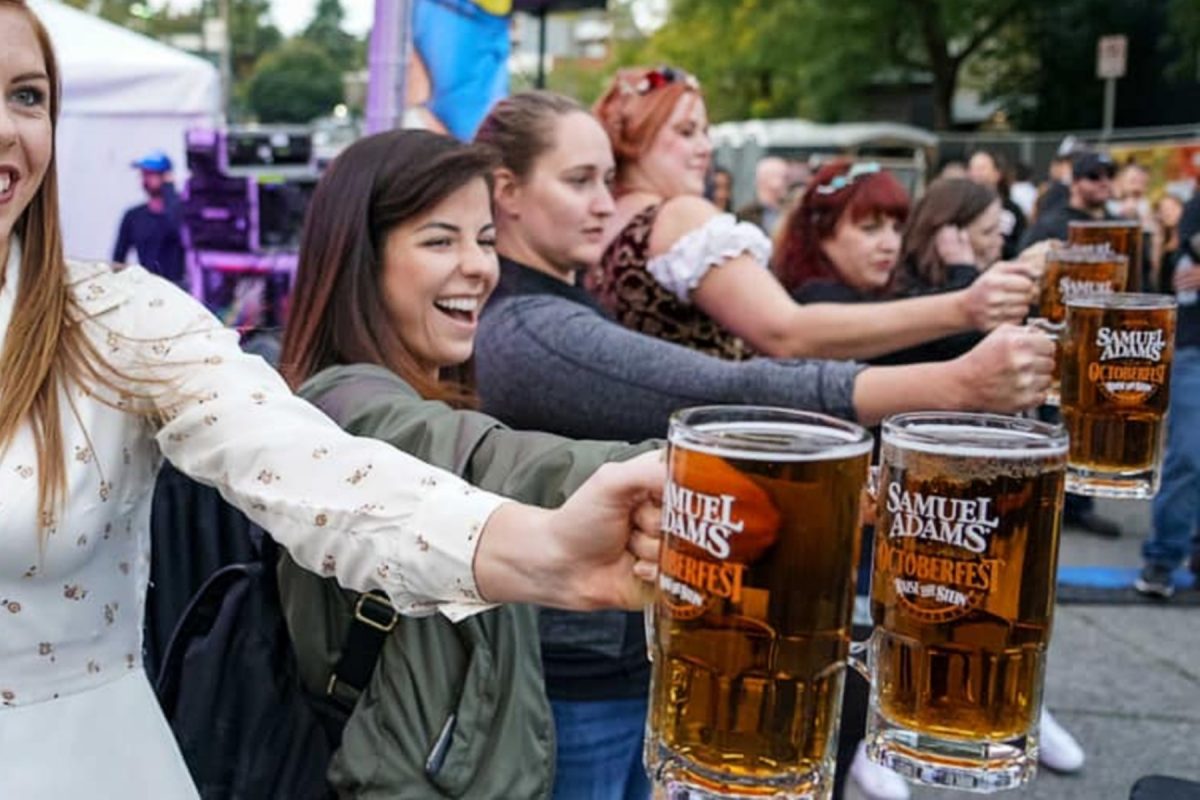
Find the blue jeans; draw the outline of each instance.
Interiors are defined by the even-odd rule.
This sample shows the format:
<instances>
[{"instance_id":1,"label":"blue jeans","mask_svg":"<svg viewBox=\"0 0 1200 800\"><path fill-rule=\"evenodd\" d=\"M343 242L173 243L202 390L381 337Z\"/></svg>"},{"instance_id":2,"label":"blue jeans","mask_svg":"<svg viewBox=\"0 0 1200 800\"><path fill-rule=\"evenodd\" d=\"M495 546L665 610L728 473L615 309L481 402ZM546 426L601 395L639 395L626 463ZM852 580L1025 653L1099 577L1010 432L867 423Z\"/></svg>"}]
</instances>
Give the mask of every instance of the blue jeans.
<instances>
[{"instance_id":1,"label":"blue jeans","mask_svg":"<svg viewBox=\"0 0 1200 800\"><path fill-rule=\"evenodd\" d=\"M1174 569L1188 556L1192 548L1200 545L1193 538L1200 519L1200 348L1189 347L1176 350L1172 370L1166 448L1160 490L1153 502L1153 527L1151 535L1143 544L1142 554L1146 564Z\"/></svg>"},{"instance_id":2,"label":"blue jeans","mask_svg":"<svg viewBox=\"0 0 1200 800\"><path fill-rule=\"evenodd\" d=\"M577 701L552 701L557 740L556 773L553 800L648 800L651 788L642 763L642 746L648 705L646 697L626 700Z\"/></svg>"}]
</instances>

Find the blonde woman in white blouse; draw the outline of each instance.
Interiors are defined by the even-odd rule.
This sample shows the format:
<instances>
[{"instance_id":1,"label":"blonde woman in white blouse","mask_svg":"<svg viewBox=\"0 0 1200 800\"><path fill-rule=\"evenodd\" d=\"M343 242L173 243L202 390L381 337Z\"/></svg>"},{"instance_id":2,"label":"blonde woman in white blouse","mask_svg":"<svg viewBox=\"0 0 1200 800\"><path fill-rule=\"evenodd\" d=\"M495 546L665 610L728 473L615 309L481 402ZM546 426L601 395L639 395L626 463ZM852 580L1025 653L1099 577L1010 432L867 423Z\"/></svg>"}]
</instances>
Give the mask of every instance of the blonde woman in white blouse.
<instances>
[{"instance_id":1,"label":"blonde woman in white blouse","mask_svg":"<svg viewBox=\"0 0 1200 800\"><path fill-rule=\"evenodd\" d=\"M149 506L156 471L164 455L190 476L218 487L224 496L277 537L301 564L357 590L383 589L404 613L462 618L498 602L527 602L571 608L634 607L656 559L658 508L650 499L664 477L655 457L604 468L557 512L534 509L491 496L378 442L352 438L296 397L262 361L239 351L237 339L191 298L136 266L117 272L105 264L68 262L62 256L53 147L59 78L49 37L22 0L0 0L0 419L0 798L192 798L197 796L140 664L142 617L149 562Z\"/></svg>"}]
</instances>

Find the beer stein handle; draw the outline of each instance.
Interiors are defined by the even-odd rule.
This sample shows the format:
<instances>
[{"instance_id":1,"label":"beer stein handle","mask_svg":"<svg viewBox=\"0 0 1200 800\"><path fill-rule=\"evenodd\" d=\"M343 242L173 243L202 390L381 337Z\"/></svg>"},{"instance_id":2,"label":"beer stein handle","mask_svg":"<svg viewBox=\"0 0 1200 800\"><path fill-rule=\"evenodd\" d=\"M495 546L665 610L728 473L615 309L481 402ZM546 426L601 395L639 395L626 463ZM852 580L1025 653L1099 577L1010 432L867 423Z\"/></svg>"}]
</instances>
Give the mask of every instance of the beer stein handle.
<instances>
[{"instance_id":1,"label":"beer stein handle","mask_svg":"<svg viewBox=\"0 0 1200 800\"><path fill-rule=\"evenodd\" d=\"M643 607L643 613L644 631L647 654L648 661L653 662L653 648L654 632L655 606L652 601Z\"/></svg>"},{"instance_id":2,"label":"beer stein handle","mask_svg":"<svg viewBox=\"0 0 1200 800\"><path fill-rule=\"evenodd\" d=\"M877 464L869 468L867 479L860 502L862 526L875 525L878 513L878 489L880 478L880 468Z\"/></svg>"},{"instance_id":3,"label":"beer stein handle","mask_svg":"<svg viewBox=\"0 0 1200 800\"><path fill-rule=\"evenodd\" d=\"M869 469L866 485L864 491L862 514L864 525L874 525L877 518L878 497L881 478L881 467L873 464ZM871 640L869 636L865 641L851 641L848 655L847 664L870 683L871 677L867 660Z\"/></svg>"},{"instance_id":4,"label":"beer stein handle","mask_svg":"<svg viewBox=\"0 0 1200 800\"><path fill-rule=\"evenodd\" d=\"M1027 321L1026 326L1046 334L1052 339L1057 341L1065 329L1065 323L1056 323L1044 318L1038 317L1030 317Z\"/></svg>"},{"instance_id":5,"label":"beer stein handle","mask_svg":"<svg viewBox=\"0 0 1200 800\"><path fill-rule=\"evenodd\" d=\"M857 672L869 683L872 681L868 659L871 642L871 635L866 640L860 641L851 641L850 646L847 664Z\"/></svg>"}]
</instances>

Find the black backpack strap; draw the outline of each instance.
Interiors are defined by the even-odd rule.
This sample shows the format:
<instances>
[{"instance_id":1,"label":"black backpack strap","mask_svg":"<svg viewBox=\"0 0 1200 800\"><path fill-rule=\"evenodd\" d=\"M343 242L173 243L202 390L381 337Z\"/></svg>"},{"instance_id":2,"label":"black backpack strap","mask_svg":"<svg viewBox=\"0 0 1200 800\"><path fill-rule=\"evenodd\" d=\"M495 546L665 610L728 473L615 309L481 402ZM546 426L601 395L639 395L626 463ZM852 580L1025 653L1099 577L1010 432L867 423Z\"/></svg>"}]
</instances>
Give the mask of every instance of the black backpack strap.
<instances>
[{"instance_id":1,"label":"black backpack strap","mask_svg":"<svg viewBox=\"0 0 1200 800\"><path fill-rule=\"evenodd\" d=\"M392 606L384 593L376 591L359 594L354 607L353 618L337 664L332 673L326 688L326 695L347 709L352 708L370 680L387 637L395 629L400 616Z\"/></svg>"},{"instance_id":2,"label":"black backpack strap","mask_svg":"<svg viewBox=\"0 0 1200 800\"><path fill-rule=\"evenodd\" d=\"M326 687L326 695L344 709L351 710L370 680L387 637L397 625L399 616L383 592L374 591L358 595L353 612L353 618L337 664L331 674ZM364 374L336 386L315 400L315 404L340 425L345 424L345 419L359 399L375 390L383 390L395 387L394 380L380 375Z\"/></svg>"}]
</instances>

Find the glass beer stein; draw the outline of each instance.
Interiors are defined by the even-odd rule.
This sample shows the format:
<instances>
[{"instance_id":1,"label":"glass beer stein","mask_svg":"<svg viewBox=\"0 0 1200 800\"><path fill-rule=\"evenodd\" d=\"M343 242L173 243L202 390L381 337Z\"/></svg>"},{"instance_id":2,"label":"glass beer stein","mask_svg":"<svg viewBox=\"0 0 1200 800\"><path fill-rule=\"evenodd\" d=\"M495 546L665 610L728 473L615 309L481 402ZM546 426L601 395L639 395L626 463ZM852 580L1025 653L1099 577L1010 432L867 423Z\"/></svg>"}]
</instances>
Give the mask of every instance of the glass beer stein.
<instances>
[{"instance_id":1,"label":"glass beer stein","mask_svg":"<svg viewBox=\"0 0 1200 800\"><path fill-rule=\"evenodd\" d=\"M746 797L827 799L832 787L838 723L853 608L855 570L860 548L861 503L872 445L871 435L859 426L822 415L772 408L727 406L687 409L672 416L669 435L669 472L663 500L663 542L650 637L652 672L645 758L657 797L695 800Z\"/></svg>"},{"instance_id":2,"label":"glass beer stein","mask_svg":"<svg viewBox=\"0 0 1200 800\"><path fill-rule=\"evenodd\" d=\"M1129 265L1127 285L1131 291L1140 291L1143 265L1144 239L1141 223L1135 220L1115 219L1117 220L1073 220L1068 223L1068 244L1075 245L1106 246L1116 253L1125 256Z\"/></svg>"},{"instance_id":3,"label":"glass beer stein","mask_svg":"<svg viewBox=\"0 0 1200 800\"><path fill-rule=\"evenodd\" d=\"M917 783L982 792L1015 788L1036 773L1038 728L1046 653L1051 630L1068 439L1060 426L1000 415L926 412L897 415L883 422L870 607L875 628L866 648L872 681L866 740L868 757Z\"/></svg>"},{"instance_id":4,"label":"glass beer stein","mask_svg":"<svg viewBox=\"0 0 1200 800\"><path fill-rule=\"evenodd\" d=\"M1158 492L1166 414L1168 408L1178 302L1172 296L1148 294L1117 294L1102 297L1078 298L1068 301L1066 330L1062 342L1062 414L1071 442L1066 484L1070 492L1095 496L1149 498Z\"/></svg>"},{"instance_id":5,"label":"glass beer stein","mask_svg":"<svg viewBox=\"0 0 1200 800\"><path fill-rule=\"evenodd\" d=\"M1052 382L1045 401L1050 405L1059 405L1062 359L1061 335L1064 325L1067 301L1077 297L1102 295L1125 291L1128 279L1128 259L1106 246L1053 247L1047 254L1036 316L1030 323L1055 339L1057 349Z\"/></svg>"}]
</instances>

